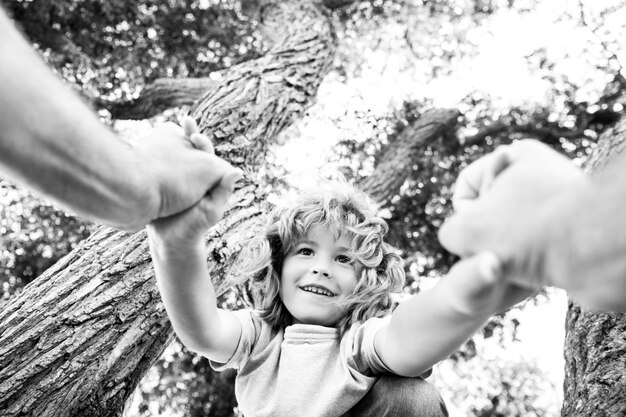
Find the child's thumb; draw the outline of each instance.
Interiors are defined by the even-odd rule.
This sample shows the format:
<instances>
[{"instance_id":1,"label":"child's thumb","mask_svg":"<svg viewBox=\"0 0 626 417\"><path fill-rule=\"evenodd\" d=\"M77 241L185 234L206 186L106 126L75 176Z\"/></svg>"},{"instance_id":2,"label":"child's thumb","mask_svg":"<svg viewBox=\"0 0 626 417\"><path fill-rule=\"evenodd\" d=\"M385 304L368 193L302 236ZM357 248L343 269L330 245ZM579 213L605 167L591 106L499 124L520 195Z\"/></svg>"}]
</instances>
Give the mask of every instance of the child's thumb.
<instances>
[{"instance_id":1,"label":"child's thumb","mask_svg":"<svg viewBox=\"0 0 626 417\"><path fill-rule=\"evenodd\" d=\"M503 268L503 264L499 257L492 252L482 252L475 256L478 267L479 272L486 282L490 282L494 283L498 281L502 278Z\"/></svg>"},{"instance_id":2,"label":"child's thumb","mask_svg":"<svg viewBox=\"0 0 626 417\"><path fill-rule=\"evenodd\" d=\"M456 295L456 300L459 308L465 311L469 314L481 314L492 311L498 303L497 302L498 295L501 294L506 286L500 284L506 284L502 276L503 272L502 262L496 255L491 252L483 252L460 261L451 269L448 275L443 279L450 279L449 284L454 288L452 292Z\"/></svg>"},{"instance_id":3,"label":"child's thumb","mask_svg":"<svg viewBox=\"0 0 626 417\"><path fill-rule=\"evenodd\" d=\"M181 125L183 129L184 133L186 137L190 137L193 134L198 132L199 130L196 122L192 117L188 116L184 116L181 121Z\"/></svg>"},{"instance_id":4,"label":"child's thumb","mask_svg":"<svg viewBox=\"0 0 626 417\"><path fill-rule=\"evenodd\" d=\"M482 252L471 257L463 259L453 266L449 273L447 278L450 278L455 281L455 285L459 285L465 290L466 294L473 296L480 296L486 291L490 291L494 285L501 281L503 270L502 262L493 252Z\"/></svg>"}]
</instances>

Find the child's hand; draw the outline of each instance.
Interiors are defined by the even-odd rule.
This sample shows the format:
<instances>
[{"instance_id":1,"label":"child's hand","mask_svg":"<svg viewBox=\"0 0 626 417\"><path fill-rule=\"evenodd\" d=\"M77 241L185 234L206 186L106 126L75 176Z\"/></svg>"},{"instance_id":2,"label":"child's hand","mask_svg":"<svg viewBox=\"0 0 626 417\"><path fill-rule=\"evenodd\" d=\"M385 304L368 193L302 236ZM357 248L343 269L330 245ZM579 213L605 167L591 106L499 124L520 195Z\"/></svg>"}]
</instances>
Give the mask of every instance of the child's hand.
<instances>
[{"instance_id":1,"label":"child's hand","mask_svg":"<svg viewBox=\"0 0 626 417\"><path fill-rule=\"evenodd\" d=\"M236 171L223 177L219 184L206 195L201 201L191 208L181 213L165 218L157 220L148 225L148 231L151 241L161 246L166 245L177 250L184 250L184 248L197 245L208 229L217 223L221 218L227 203L234 189L236 183L242 176L242 171Z\"/></svg>"},{"instance_id":2,"label":"child's hand","mask_svg":"<svg viewBox=\"0 0 626 417\"><path fill-rule=\"evenodd\" d=\"M228 173L221 178L220 182L203 197L196 205L185 211L165 218L157 219L148 226L148 232L151 242L159 247L174 248L179 251L198 244L208 229L220 220L237 181L242 177L243 173L239 169ZM186 137L194 147L213 154L213 147L208 137L199 133L195 122L189 118L185 118L182 122Z\"/></svg>"},{"instance_id":3,"label":"child's hand","mask_svg":"<svg viewBox=\"0 0 626 417\"><path fill-rule=\"evenodd\" d=\"M450 271L446 279L450 280L450 289L457 308L468 315L484 315L489 316L504 310L532 295L535 290L520 287L510 283L506 279L501 260L491 252L484 252L473 257L459 261Z\"/></svg>"}]
</instances>

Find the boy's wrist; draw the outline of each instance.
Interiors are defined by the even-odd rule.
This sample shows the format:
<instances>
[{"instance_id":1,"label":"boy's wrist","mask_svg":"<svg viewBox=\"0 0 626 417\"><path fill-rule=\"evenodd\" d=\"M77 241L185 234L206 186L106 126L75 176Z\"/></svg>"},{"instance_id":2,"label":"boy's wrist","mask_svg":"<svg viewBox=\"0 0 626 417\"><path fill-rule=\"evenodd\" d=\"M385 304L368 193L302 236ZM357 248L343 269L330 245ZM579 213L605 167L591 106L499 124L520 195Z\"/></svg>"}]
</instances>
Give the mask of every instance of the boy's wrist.
<instances>
[{"instance_id":1,"label":"boy's wrist","mask_svg":"<svg viewBox=\"0 0 626 417\"><path fill-rule=\"evenodd\" d=\"M153 227L148 226L148 233L149 241L153 254L159 258L164 259L187 259L195 254L203 255L206 249L202 237L197 238L179 239L174 239L170 236L163 236L156 232Z\"/></svg>"},{"instance_id":2,"label":"boy's wrist","mask_svg":"<svg viewBox=\"0 0 626 417\"><path fill-rule=\"evenodd\" d=\"M444 289L452 308L460 315L470 317L477 320L486 320L492 315L497 312L498 307L505 285L501 277L491 276L475 276L473 277L460 276L456 277L444 277L441 284L448 287Z\"/></svg>"}]
</instances>

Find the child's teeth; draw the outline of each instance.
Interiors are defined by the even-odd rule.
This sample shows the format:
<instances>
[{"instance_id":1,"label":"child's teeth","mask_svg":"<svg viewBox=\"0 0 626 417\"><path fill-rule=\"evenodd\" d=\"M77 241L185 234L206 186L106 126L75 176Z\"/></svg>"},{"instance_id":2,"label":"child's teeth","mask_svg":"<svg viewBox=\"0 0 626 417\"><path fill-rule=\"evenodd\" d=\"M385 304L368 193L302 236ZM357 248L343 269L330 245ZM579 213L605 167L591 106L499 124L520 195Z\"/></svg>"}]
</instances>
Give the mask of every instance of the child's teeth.
<instances>
[{"instance_id":1,"label":"child's teeth","mask_svg":"<svg viewBox=\"0 0 626 417\"><path fill-rule=\"evenodd\" d=\"M308 287L304 287L304 290L310 292L327 296L329 296L330 297L334 295L330 293L329 292L319 288L307 286Z\"/></svg>"}]
</instances>

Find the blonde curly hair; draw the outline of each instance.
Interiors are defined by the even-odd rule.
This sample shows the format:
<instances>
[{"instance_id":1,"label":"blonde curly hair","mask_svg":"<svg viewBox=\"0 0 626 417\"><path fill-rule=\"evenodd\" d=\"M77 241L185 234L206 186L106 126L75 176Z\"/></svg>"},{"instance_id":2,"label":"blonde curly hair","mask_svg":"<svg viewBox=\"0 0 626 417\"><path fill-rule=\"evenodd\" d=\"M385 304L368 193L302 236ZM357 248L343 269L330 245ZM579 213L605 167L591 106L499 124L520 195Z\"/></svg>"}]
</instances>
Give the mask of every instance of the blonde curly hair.
<instances>
[{"instance_id":1,"label":"blonde curly hair","mask_svg":"<svg viewBox=\"0 0 626 417\"><path fill-rule=\"evenodd\" d=\"M292 198L283 198L269 215L264 235L250 242L240 255L238 261L237 274L251 281L256 305L261 317L275 327L286 327L292 323L293 318L281 300L279 290L283 262L288 253L303 239L312 228L319 226L332 232L336 240L345 233L351 237L351 247L348 253L357 276L357 284L352 294L342 301L341 306L345 313L336 325L342 334L355 322L361 322L370 318L388 314L392 307L391 293L402 290L405 278L403 263L395 248L383 241L388 229L386 222L378 216L376 204L364 193L344 182L327 182L310 189L302 189Z\"/></svg>"}]
</instances>

